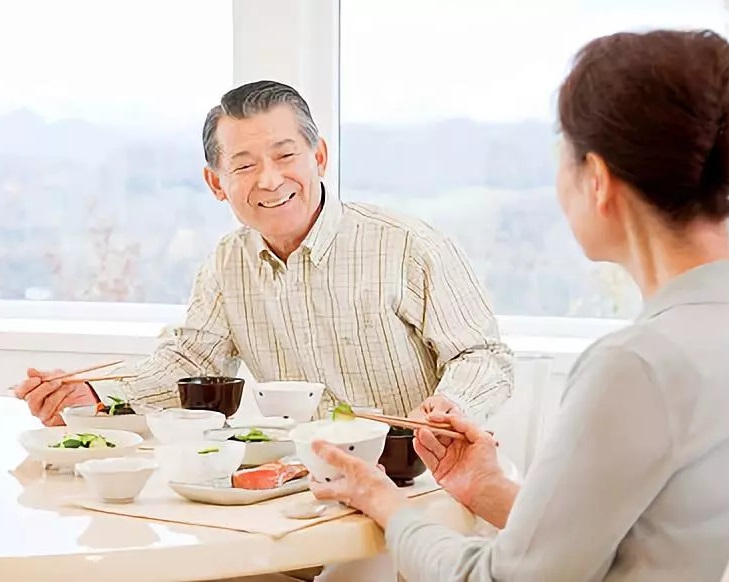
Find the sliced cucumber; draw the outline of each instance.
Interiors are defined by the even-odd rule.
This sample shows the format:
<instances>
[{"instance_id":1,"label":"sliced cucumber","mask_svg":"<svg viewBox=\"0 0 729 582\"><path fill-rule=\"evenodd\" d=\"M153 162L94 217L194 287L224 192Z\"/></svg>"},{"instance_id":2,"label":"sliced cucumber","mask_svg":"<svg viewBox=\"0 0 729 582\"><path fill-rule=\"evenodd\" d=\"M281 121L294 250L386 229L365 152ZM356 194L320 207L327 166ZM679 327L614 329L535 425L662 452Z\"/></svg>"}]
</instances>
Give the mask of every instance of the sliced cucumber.
<instances>
[{"instance_id":1,"label":"sliced cucumber","mask_svg":"<svg viewBox=\"0 0 729 582\"><path fill-rule=\"evenodd\" d=\"M108 446L106 439L100 436L98 436L90 440L88 444L88 448L107 448Z\"/></svg>"},{"instance_id":2,"label":"sliced cucumber","mask_svg":"<svg viewBox=\"0 0 729 582\"><path fill-rule=\"evenodd\" d=\"M355 416L350 405L342 402L341 402L332 410L332 421L350 421L355 419Z\"/></svg>"}]
</instances>

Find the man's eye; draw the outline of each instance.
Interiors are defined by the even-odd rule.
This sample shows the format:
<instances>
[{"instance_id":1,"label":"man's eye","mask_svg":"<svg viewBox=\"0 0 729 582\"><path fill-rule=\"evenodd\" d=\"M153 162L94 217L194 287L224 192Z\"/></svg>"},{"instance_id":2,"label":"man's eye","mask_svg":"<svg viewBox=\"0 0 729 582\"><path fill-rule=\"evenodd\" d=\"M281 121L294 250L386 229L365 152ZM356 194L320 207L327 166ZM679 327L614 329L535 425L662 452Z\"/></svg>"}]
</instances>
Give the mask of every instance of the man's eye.
<instances>
[{"instance_id":1,"label":"man's eye","mask_svg":"<svg viewBox=\"0 0 729 582\"><path fill-rule=\"evenodd\" d=\"M286 159L291 158L296 154L292 153L286 153L281 156L280 159Z\"/></svg>"},{"instance_id":2,"label":"man's eye","mask_svg":"<svg viewBox=\"0 0 729 582\"><path fill-rule=\"evenodd\" d=\"M246 165L239 166L234 169L234 172L247 170L253 167L253 164L244 164Z\"/></svg>"}]
</instances>

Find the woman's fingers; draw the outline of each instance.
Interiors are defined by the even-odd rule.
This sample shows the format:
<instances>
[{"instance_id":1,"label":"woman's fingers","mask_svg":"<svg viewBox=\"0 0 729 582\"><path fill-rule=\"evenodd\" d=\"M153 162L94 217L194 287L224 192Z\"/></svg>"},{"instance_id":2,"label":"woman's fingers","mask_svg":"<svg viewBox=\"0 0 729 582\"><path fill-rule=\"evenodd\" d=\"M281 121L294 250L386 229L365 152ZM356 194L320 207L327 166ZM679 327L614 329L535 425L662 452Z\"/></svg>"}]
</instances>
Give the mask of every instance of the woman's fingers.
<instances>
[{"instance_id":1,"label":"woman's fingers","mask_svg":"<svg viewBox=\"0 0 729 582\"><path fill-rule=\"evenodd\" d=\"M457 415L445 415L437 413L432 413L426 417L428 421L441 424L449 424L452 429L457 432L463 434L470 443L475 443L484 439L493 439L492 433L484 431L480 426L468 420L465 416Z\"/></svg>"},{"instance_id":2,"label":"woman's fingers","mask_svg":"<svg viewBox=\"0 0 729 582\"><path fill-rule=\"evenodd\" d=\"M418 429L417 433L416 440L434 456L438 459L442 459L446 452L447 448L428 428Z\"/></svg>"},{"instance_id":3,"label":"woman's fingers","mask_svg":"<svg viewBox=\"0 0 729 582\"><path fill-rule=\"evenodd\" d=\"M419 440L415 439L413 442L414 449L416 453L423 461L426 466L431 472L435 472L439 464L439 459L429 450L424 446L423 446Z\"/></svg>"}]
</instances>

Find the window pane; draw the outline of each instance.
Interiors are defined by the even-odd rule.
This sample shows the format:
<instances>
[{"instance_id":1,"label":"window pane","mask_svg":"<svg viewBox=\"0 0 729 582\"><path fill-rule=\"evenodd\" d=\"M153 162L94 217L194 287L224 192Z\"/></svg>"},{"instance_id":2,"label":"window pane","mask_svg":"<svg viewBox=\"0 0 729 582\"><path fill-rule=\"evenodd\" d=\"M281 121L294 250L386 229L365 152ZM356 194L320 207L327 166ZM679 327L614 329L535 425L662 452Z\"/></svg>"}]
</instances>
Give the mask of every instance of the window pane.
<instances>
[{"instance_id":1,"label":"window pane","mask_svg":"<svg viewBox=\"0 0 729 582\"><path fill-rule=\"evenodd\" d=\"M193 273L218 238L233 223L228 210L211 197L202 179L203 158L200 134L206 112L230 86L232 78L231 1L225 0L100 2L96 0L31 0L0 4L0 41L2 90L0 94L0 298L186 303Z\"/></svg>"},{"instance_id":2,"label":"window pane","mask_svg":"<svg viewBox=\"0 0 729 582\"><path fill-rule=\"evenodd\" d=\"M590 38L622 30L664 27L711 28L723 34L725 17L722 0L516 0L397 0L369 0L365 2L341 1L341 182L343 199L369 202L416 215L453 236L465 248L500 314L598 317L633 316L640 305L636 290L625 274L616 268L588 263L577 246L559 209L553 187L556 167L555 96L574 53Z\"/></svg>"}]
</instances>

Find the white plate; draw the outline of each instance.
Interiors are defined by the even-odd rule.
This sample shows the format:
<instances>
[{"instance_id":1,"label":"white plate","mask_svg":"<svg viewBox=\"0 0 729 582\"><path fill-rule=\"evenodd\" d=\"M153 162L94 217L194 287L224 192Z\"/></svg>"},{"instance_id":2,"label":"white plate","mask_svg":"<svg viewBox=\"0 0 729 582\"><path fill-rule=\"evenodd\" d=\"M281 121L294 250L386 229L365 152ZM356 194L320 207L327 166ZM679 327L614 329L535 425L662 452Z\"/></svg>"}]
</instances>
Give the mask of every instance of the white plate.
<instances>
[{"instance_id":1,"label":"white plate","mask_svg":"<svg viewBox=\"0 0 729 582\"><path fill-rule=\"evenodd\" d=\"M278 429L265 428L261 430L275 440L264 442L250 442L230 441L226 440L236 434L244 434L250 429L246 428L239 429L220 429L205 432L205 437L210 440L221 441L235 444L244 449L242 465L247 466L255 466L274 461L295 454L295 445L288 435L290 431Z\"/></svg>"},{"instance_id":2,"label":"white plate","mask_svg":"<svg viewBox=\"0 0 729 582\"><path fill-rule=\"evenodd\" d=\"M93 432L97 429L120 430L133 432L140 435L145 436L149 434L149 429L144 415L133 414L125 415L115 415L113 416L96 414L96 406L82 406L65 408L61 413L61 415L70 432Z\"/></svg>"},{"instance_id":3,"label":"white plate","mask_svg":"<svg viewBox=\"0 0 729 582\"><path fill-rule=\"evenodd\" d=\"M143 441L142 437L135 433L126 431L97 429L89 432L100 435L117 446L110 448L81 448L75 449L53 448L49 446L62 440L64 436L78 432L65 427L52 427L26 431L19 435L18 439L20 443L32 457L49 464L61 467L72 466L90 459L96 459L127 456L133 454Z\"/></svg>"},{"instance_id":4,"label":"white plate","mask_svg":"<svg viewBox=\"0 0 729 582\"><path fill-rule=\"evenodd\" d=\"M252 490L237 488L230 486L213 486L201 484L190 484L174 482L169 482L169 486L179 495L192 501L206 504L230 506L239 505L248 505L308 490L308 480L306 476L286 483L282 486L274 489Z\"/></svg>"}]
</instances>

